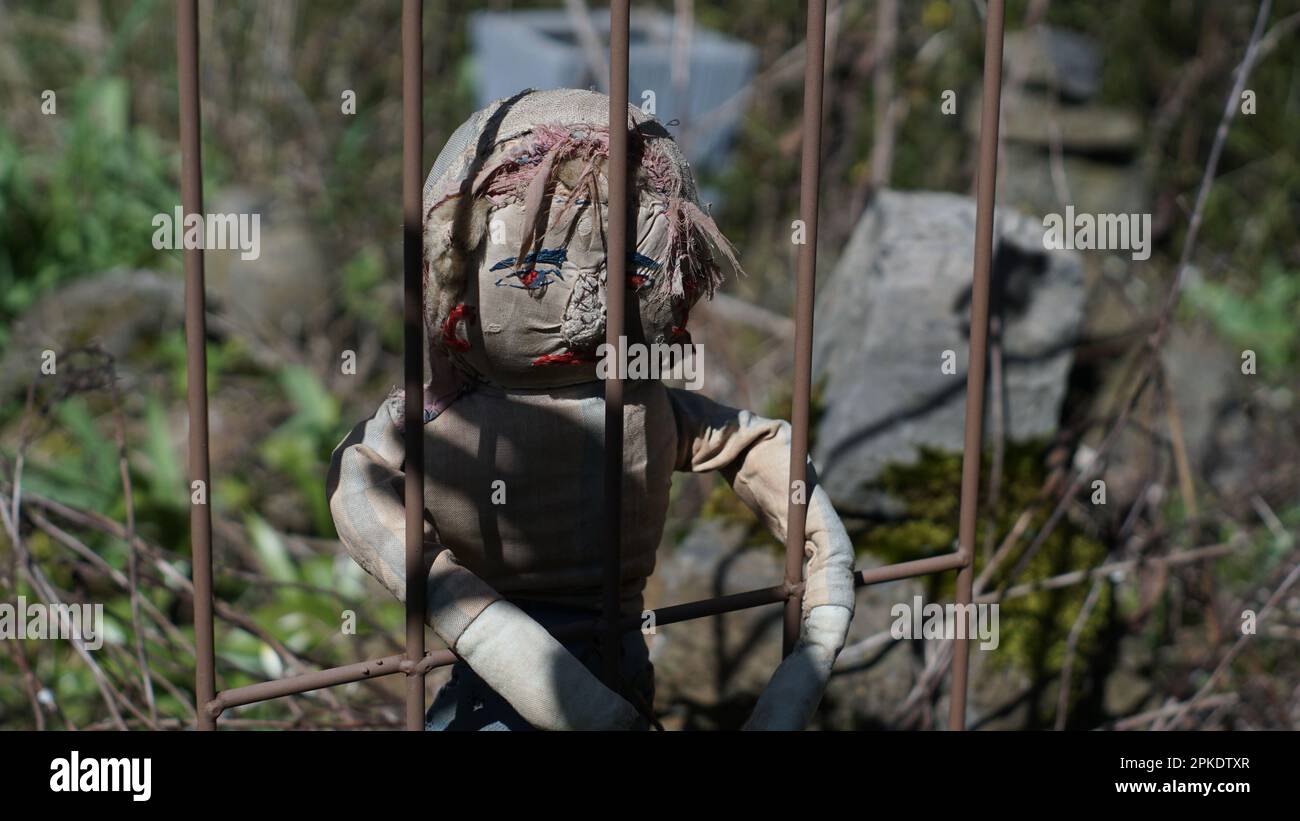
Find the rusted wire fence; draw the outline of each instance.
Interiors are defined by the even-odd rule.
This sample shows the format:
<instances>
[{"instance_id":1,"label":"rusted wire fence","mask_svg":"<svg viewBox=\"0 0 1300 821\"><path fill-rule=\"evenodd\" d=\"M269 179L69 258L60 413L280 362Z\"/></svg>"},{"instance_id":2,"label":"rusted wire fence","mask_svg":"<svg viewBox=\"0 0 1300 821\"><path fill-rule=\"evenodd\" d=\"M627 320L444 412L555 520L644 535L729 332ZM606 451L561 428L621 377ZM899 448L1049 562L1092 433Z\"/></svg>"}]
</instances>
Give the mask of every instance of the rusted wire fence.
<instances>
[{"instance_id":1,"label":"rusted wire fence","mask_svg":"<svg viewBox=\"0 0 1300 821\"><path fill-rule=\"evenodd\" d=\"M424 645L423 445L422 242L422 8L419 0L402 0L404 325L406 566L406 653L216 692L215 674L211 505L206 377L204 260L201 248L185 250L188 401L195 637L197 729L214 730L221 712L233 707L398 673L407 676L405 728L419 731L424 725L426 673L457 660L450 650L427 652ZM808 0L799 215L807 232L796 263L795 360L785 578L773 587L655 609L657 626L771 604L784 603L784 651L789 653L800 630L805 522L811 488L803 488L808 453L826 14L826 0ZM971 604L982 428L1002 60L1004 1L989 0L986 14L970 340L957 550L941 555L856 572L858 587L956 569L956 604ZM602 674L612 684L621 634L640 625L640 616L623 616L619 610L622 505L623 383L615 368L605 380L605 459L603 611L599 619L557 631L557 637L596 636L603 655ZM614 126L627 120L630 0L611 2L610 59L609 248L627 247L628 129ZM176 0L182 163L182 202L185 213L202 213L197 0ZM949 728L964 729L969 655L968 637L960 630L953 647ZM616 345L623 332L624 289L607 289L607 342ZM612 252L607 258L608 282L623 282L626 255Z\"/></svg>"}]
</instances>

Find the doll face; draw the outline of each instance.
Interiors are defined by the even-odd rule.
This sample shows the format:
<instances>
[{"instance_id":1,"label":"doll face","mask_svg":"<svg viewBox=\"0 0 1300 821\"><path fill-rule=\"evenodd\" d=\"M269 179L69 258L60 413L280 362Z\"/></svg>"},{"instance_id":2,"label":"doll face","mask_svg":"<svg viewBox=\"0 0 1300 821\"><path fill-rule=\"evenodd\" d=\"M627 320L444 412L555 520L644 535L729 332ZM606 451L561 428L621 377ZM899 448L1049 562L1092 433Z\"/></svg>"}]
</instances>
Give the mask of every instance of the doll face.
<instances>
[{"instance_id":1,"label":"doll face","mask_svg":"<svg viewBox=\"0 0 1300 821\"><path fill-rule=\"evenodd\" d=\"M521 94L480 111L456 132L435 163L425 190L426 319L432 345L449 353L461 368L503 387L544 389L597 381L597 350L605 340L608 128L608 98L588 91L562 90ZM669 344L689 342L686 327L690 306L720 283L728 270L740 273L734 251L698 201L688 163L667 132L638 109L629 106L629 122L634 124L629 152L634 172L630 187L635 200L634 249L627 259L627 288L626 343Z\"/></svg>"},{"instance_id":2,"label":"doll face","mask_svg":"<svg viewBox=\"0 0 1300 821\"><path fill-rule=\"evenodd\" d=\"M489 209L484 241L475 259L477 270L467 280L462 302L454 308L443 328L442 343L463 366L505 387L534 388L558 387L596 380L597 347L605 341L606 261L604 228L607 206L586 196L574 197L560 184L549 202L547 229L538 246L517 259L525 224L523 203L514 200ZM627 336L649 342L672 341L683 325L686 298L674 298L658 285L666 270L667 234L666 205L647 197L636 217L637 248L627 262Z\"/></svg>"}]
</instances>

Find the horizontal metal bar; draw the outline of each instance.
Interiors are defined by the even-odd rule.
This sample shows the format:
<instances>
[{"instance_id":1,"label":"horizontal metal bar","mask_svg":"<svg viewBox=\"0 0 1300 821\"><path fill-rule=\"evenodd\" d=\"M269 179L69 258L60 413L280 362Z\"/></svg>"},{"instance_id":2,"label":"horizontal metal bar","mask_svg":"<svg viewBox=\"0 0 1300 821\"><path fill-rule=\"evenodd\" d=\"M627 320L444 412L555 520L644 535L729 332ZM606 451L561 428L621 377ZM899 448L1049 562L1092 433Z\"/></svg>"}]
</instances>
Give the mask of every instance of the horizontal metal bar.
<instances>
[{"instance_id":1,"label":"horizontal metal bar","mask_svg":"<svg viewBox=\"0 0 1300 821\"><path fill-rule=\"evenodd\" d=\"M414 670L417 676L437 667L453 663L457 657L450 651L442 650L428 654L412 668L402 653L319 671L315 671L223 691L205 705L204 713L214 718L225 709L310 691Z\"/></svg>"},{"instance_id":2,"label":"horizontal metal bar","mask_svg":"<svg viewBox=\"0 0 1300 821\"><path fill-rule=\"evenodd\" d=\"M903 562L886 566L856 571L854 577L856 586L864 586L899 580L906 578L964 568L969 564L969 554L964 551L957 551L948 554Z\"/></svg>"},{"instance_id":3,"label":"horizontal metal bar","mask_svg":"<svg viewBox=\"0 0 1300 821\"><path fill-rule=\"evenodd\" d=\"M793 587L784 584L767 588L655 609L655 625L672 624L785 601L791 598L793 594L802 590L802 583Z\"/></svg>"},{"instance_id":4,"label":"horizontal metal bar","mask_svg":"<svg viewBox=\"0 0 1300 821\"><path fill-rule=\"evenodd\" d=\"M423 659L415 665L415 674L420 675L425 674L436 668L449 665L455 663L459 658L453 651L444 649L426 653Z\"/></svg>"},{"instance_id":5,"label":"horizontal metal bar","mask_svg":"<svg viewBox=\"0 0 1300 821\"><path fill-rule=\"evenodd\" d=\"M229 708L338 685L400 673L412 672L417 676L457 661L456 655L450 649L427 653L412 669L403 653L223 691L206 705L204 712L214 717ZM658 608L653 611L655 626L673 624L788 601L793 593L801 592L802 585L790 586L784 584L776 586ZM858 587L962 568L967 560L959 551L948 554L858 571L853 576ZM555 628L551 633L559 640L587 638L600 634L603 623L599 618ZM622 632L640 628L644 618L630 615L621 621L619 627Z\"/></svg>"},{"instance_id":6,"label":"horizontal metal bar","mask_svg":"<svg viewBox=\"0 0 1300 821\"><path fill-rule=\"evenodd\" d=\"M410 668L403 653L385 657L250 685L221 692L205 708L206 713L217 715L229 708L333 686L405 672ZM665 607L654 611L656 625L669 624L785 601L789 594L785 585ZM602 623L598 618L593 620L565 626L551 631L558 639L565 640L590 637L598 634ZM413 669L414 675L422 675L438 667L454 663L457 657L451 650L440 650L427 654ZM640 628L641 623L639 617L630 617L619 623L623 631Z\"/></svg>"}]
</instances>

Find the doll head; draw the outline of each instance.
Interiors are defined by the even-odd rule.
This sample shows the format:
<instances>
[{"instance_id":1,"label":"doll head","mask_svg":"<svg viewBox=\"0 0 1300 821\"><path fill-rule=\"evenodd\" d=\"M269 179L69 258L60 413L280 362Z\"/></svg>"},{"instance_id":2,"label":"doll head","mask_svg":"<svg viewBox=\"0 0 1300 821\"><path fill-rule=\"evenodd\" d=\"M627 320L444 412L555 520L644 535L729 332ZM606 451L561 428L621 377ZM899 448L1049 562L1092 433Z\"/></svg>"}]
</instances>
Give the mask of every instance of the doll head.
<instances>
[{"instance_id":1,"label":"doll head","mask_svg":"<svg viewBox=\"0 0 1300 821\"><path fill-rule=\"evenodd\" d=\"M608 97L588 90L525 91L478 111L455 131L435 162L424 189L426 321L431 348L445 352L458 367L486 381L512 388L560 387L596 380L597 347L605 341ZM686 329L690 309L701 295L709 295L729 269L740 272L732 248L699 204L694 181L681 150L657 121L629 106L630 234L636 245L627 262L627 333L630 342L677 343L690 341Z\"/></svg>"}]
</instances>

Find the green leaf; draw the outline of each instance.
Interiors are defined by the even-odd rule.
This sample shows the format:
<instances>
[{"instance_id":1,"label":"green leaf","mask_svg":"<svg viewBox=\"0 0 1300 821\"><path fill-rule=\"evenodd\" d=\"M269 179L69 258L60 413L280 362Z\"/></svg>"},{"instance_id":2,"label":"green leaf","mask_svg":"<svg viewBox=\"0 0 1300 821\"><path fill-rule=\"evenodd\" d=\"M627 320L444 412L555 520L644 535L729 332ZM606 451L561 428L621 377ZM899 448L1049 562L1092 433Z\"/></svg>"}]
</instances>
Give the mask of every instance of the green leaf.
<instances>
[{"instance_id":1,"label":"green leaf","mask_svg":"<svg viewBox=\"0 0 1300 821\"><path fill-rule=\"evenodd\" d=\"M256 514L251 514L245 519L249 536L259 561L268 576L275 580L285 582L294 582L298 580L294 564L280 536L266 521Z\"/></svg>"}]
</instances>

